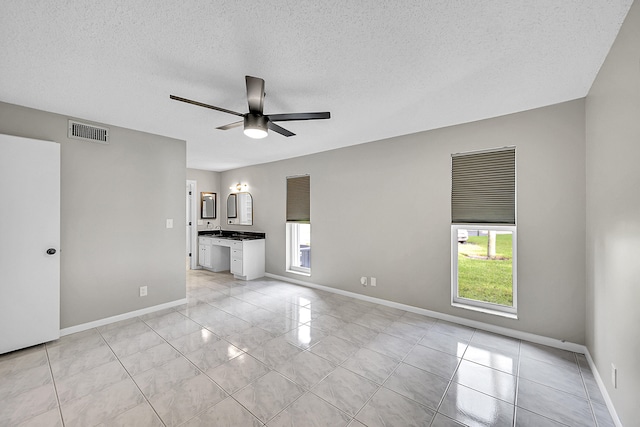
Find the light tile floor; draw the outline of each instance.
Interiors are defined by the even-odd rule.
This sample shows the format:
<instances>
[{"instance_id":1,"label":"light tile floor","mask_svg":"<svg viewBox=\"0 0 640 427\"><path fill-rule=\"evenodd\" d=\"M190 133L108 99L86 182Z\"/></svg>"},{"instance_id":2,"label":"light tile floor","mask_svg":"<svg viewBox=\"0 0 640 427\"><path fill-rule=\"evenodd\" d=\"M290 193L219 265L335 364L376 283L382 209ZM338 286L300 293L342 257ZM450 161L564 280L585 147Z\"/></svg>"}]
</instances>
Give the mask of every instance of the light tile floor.
<instances>
[{"instance_id":1,"label":"light tile floor","mask_svg":"<svg viewBox=\"0 0 640 427\"><path fill-rule=\"evenodd\" d=\"M426 426L614 426L584 355L549 348L384 306L274 280L235 281L231 275L190 270L187 274L188 304L71 335L46 344L0 356L0 426L178 426Z\"/></svg>"}]
</instances>

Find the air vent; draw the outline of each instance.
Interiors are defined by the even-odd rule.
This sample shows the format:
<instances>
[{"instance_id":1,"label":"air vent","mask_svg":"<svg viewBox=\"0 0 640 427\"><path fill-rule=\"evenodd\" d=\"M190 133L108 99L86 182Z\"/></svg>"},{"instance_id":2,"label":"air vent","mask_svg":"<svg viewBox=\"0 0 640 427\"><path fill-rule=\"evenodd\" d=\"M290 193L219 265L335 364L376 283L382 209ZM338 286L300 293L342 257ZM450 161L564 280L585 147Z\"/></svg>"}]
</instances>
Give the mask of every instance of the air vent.
<instances>
[{"instance_id":1,"label":"air vent","mask_svg":"<svg viewBox=\"0 0 640 427\"><path fill-rule=\"evenodd\" d=\"M109 144L109 129L107 128L91 125L69 120L68 131L68 137L74 139L100 143L105 144Z\"/></svg>"}]
</instances>

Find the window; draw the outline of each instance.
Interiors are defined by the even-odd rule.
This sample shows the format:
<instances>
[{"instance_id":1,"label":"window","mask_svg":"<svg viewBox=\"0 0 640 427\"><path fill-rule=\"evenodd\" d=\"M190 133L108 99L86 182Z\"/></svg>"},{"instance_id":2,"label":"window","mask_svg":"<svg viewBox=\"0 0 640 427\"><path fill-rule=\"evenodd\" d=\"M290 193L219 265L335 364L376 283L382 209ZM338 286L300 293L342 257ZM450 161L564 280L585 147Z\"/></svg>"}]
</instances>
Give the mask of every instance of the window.
<instances>
[{"instance_id":1,"label":"window","mask_svg":"<svg viewBox=\"0 0 640 427\"><path fill-rule=\"evenodd\" d=\"M310 241L310 224L288 223L287 225L288 233L289 263L288 269L292 271L304 273L310 273L311 262L310 261L311 246Z\"/></svg>"},{"instance_id":2,"label":"window","mask_svg":"<svg viewBox=\"0 0 640 427\"><path fill-rule=\"evenodd\" d=\"M451 205L452 218L451 233L452 261L452 305L512 317L517 314L516 259L517 236L516 221L516 197L515 146L499 149L452 155L452 182Z\"/></svg>"},{"instance_id":3,"label":"window","mask_svg":"<svg viewBox=\"0 0 640 427\"><path fill-rule=\"evenodd\" d=\"M287 184L286 243L286 270L292 272L302 274L310 275L311 271L311 236L310 213L310 178L307 174L303 176L287 177Z\"/></svg>"}]
</instances>

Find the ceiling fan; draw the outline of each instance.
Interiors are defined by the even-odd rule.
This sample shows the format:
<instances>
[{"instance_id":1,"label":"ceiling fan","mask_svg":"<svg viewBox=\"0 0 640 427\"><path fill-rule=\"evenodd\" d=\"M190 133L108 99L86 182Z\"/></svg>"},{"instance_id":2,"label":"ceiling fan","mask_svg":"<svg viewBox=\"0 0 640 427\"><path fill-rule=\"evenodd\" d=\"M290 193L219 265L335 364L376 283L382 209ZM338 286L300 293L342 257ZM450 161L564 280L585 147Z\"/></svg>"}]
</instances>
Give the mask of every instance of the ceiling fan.
<instances>
[{"instance_id":1,"label":"ceiling fan","mask_svg":"<svg viewBox=\"0 0 640 427\"><path fill-rule=\"evenodd\" d=\"M258 139L266 137L269 129L286 137L294 136L295 134L273 122L286 121L330 119L330 112L292 113L264 115L263 110L265 93L264 89L265 83L263 79L245 75L249 112L244 114L223 108L214 106L172 95L169 95L171 99L231 114L242 117L242 120L218 127L215 129L226 130L244 125L244 134L250 137Z\"/></svg>"}]
</instances>

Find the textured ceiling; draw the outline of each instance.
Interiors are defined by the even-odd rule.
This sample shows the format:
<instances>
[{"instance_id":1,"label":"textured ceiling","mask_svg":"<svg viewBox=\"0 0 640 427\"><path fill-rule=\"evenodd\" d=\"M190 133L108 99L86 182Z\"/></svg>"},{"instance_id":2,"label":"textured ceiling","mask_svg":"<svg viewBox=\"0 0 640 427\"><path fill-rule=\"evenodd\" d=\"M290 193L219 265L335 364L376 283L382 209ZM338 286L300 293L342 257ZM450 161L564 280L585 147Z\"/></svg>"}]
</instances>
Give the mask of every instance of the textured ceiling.
<instances>
[{"instance_id":1,"label":"textured ceiling","mask_svg":"<svg viewBox=\"0 0 640 427\"><path fill-rule=\"evenodd\" d=\"M383 1L361 0L267 1L49 0L0 0L0 101L187 140L187 167L219 171L312 153L531 109L586 96L633 0L551 0ZM288 139L272 132L264 140L252 140L244 136L240 127L222 132L214 128L237 120L235 116L170 100L169 93L246 113L244 76L248 74L266 79L265 114L331 110L331 120L281 123L298 135Z\"/></svg>"}]
</instances>

